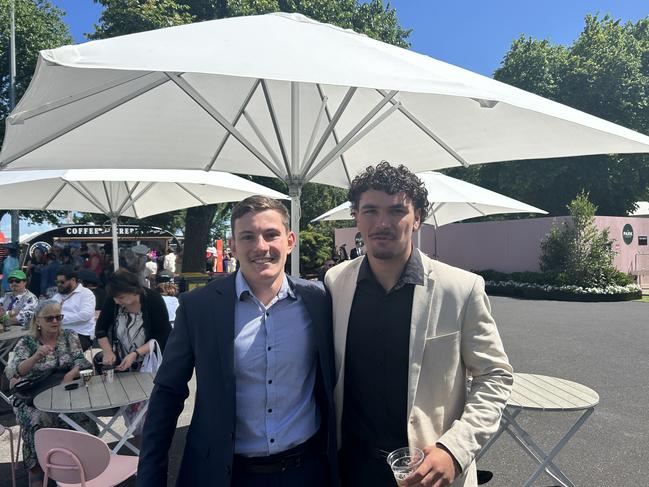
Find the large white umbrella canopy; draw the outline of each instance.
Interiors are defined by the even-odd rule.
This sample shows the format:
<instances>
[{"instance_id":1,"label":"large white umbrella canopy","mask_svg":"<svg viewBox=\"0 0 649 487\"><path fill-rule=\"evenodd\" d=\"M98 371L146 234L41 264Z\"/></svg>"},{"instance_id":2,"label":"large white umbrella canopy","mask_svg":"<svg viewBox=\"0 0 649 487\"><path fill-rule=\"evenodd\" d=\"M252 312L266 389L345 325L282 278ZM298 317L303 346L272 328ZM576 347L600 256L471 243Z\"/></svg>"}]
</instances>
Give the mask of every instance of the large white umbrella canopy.
<instances>
[{"instance_id":1,"label":"large white umbrella canopy","mask_svg":"<svg viewBox=\"0 0 649 487\"><path fill-rule=\"evenodd\" d=\"M298 14L275 14L224 19L185 25L42 51L30 87L7 121L7 130L0 158L0 167L14 169L113 167L216 169L235 173L276 176L288 182L292 203L292 227L297 228L301 186L310 181L345 187L365 165L383 160L406 163L411 170L420 171L486 162L607 153L649 152L649 137L460 68L331 25L319 23ZM298 254L293 252L292 269L296 273Z\"/></svg>"},{"instance_id":2,"label":"large white umbrella canopy","mask_svg":"<svg viewBox=\"0 0 649 487\"><path fill-rule=\"evenodd\" d=\"M0 174L0 208L8 209L69 210L104 214L111 219L113 243L113 255L117 256L117 219L122 216L140 218L188 207L242 200L251 195L262 195L279 199L287 199L284 194L229 173L213 171L208 173L192 170L101 169L72 169L74 170L7 171ZM119 264L114 257L115 269Z\"/></svg>"},{"instance_id":3,"label":"large white umbrella canopy","mask_svg":"<svg viewBox=\"0 0 649 487\"><path fill-rule=\"evenodd\" d=\"M533 213L548 214L543 210L506 196L437 172L430 171L417 174L428 190L428 197L432 204L431 211L424 223L437 227L467 219L490 215L512 213ZM346 202L312 220L313 221L352 220L351 203Z\"/></svg>"}]
</instances>

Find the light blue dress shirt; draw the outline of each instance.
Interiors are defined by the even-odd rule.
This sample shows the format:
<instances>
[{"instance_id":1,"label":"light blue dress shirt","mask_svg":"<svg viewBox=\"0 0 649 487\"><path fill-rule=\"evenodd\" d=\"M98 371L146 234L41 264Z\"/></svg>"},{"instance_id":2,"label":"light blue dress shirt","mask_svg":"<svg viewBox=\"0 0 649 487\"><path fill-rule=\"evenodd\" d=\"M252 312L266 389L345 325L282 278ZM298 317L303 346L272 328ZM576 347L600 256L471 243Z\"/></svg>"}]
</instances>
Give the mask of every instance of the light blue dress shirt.
<instances>
[{"instance_id":1,"label":"light blue dress shirt","mask_svg":"<svg viewBox=\"0 0 649 487\"><path fill-rule=\"evenodd\" d=\"M306 441L318 431L320 424L320 416L314 396L317 353L313 325L301 297L293 292L286 276L276 297L266 307L254 296L240 270L235 277L236 302L235 309L234 366L236 385L236 424L235 453L250 457L266 456L282 452Z\"/></svg>"}]
</instances>

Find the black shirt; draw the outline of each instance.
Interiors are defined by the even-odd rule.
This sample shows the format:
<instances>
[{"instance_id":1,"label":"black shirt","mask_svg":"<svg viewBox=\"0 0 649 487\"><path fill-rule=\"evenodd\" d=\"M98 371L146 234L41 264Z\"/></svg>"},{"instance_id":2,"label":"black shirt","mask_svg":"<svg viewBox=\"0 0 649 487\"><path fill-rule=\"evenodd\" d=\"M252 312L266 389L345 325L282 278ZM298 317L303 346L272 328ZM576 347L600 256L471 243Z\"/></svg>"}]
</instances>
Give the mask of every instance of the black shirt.
<instances>
[{"instance_id":1,"label":"black shirt","mask_svg":"<svg viewBox=\"0 0 649 487\"><path fill-rule=\"evenodd\" d=\"M419 252L413 251L396 285L388 292L378 283L366 258L361 265L347 329L342 437L343 448L355 450L390 451L407 445L407 410L410 327L414 286L424 284L424 270Z\"/></svg>"}]
</instances>

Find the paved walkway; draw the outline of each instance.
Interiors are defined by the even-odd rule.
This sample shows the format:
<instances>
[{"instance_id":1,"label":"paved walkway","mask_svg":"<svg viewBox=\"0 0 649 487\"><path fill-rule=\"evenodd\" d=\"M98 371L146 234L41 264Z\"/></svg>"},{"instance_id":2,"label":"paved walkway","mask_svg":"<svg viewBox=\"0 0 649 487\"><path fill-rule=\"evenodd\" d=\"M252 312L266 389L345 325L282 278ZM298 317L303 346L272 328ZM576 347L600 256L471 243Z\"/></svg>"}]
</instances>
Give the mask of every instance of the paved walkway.
<instances>
[{"instance_id":1,"label":"paved walkway","mask_svg":"<svg viewBox=\"0 0 649 487\"><path fill-rule=\"evenodd\" d=\"M599 392L601 402L595 412L555 461L578 486L590 487L598 485L627 486L649 485L649 466L645 457L649 449L649 389L646 376L649 369L649 304L632 302L616 303L571 303L547 301L526 301L494 296L492 305L506 349L516 370L561 377L585 384ZM522 484L534 468L532 462L509 437L503 436L481 460L480 467L495 472L489 487L514 487ZM543 446L547 446L570 426L571 421L561 413L538 415L525 420L524 426L531 431ZM185 435L193 404L191 395L182 415L171 452L170 481L174 479L182 453ZM0 438L0 487L9 486L8 445L6 438ZM549 477L543 476L536 482L535 487L547 487L555 485ZM3 425L13 424L13 415L5 414L0 419ZM21 475L20 485L26 485L25 476ZM123 486L134 486L133 480Z\"/></svg>"}]
</instances>

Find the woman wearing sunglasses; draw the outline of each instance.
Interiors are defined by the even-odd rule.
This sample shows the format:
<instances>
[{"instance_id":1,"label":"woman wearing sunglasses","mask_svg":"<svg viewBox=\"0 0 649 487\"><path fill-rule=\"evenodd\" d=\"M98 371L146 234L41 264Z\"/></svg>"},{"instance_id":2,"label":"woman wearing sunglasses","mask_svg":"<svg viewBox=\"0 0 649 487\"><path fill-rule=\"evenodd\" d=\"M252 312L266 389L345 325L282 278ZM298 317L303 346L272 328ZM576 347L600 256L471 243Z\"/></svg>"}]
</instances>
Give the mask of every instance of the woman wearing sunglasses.
<instances>
[{"instance_id":1,"label":"woman wearing sunglasses","mask_svg":"<svg viewBox=\"0 0 649 487\"><path fill-rule=\"evenodd\" d=\"M30 325L30 333L19 340L14 349L14 354L4 371L11 380L12 387L18 380L24 379L35 380L46 375L54 369L67 370L60 383L69 382L78 377L80 369L92 368L90 362L85 359L78 337L73 331L62 329L61 322L63 317L59 303L53 300L46 300L36 304ZM30 486L42 486L42 471L38 465L34 442L34 434L37 429L45 427L68 428L66 424L58 418L57 413L47 413L21 402L13 406L17 422L22 428L24 467L29 470ZM96 426L84 414L72 414L72 419L89 431L96 430Z\"/></svg>"}]
</instances>

